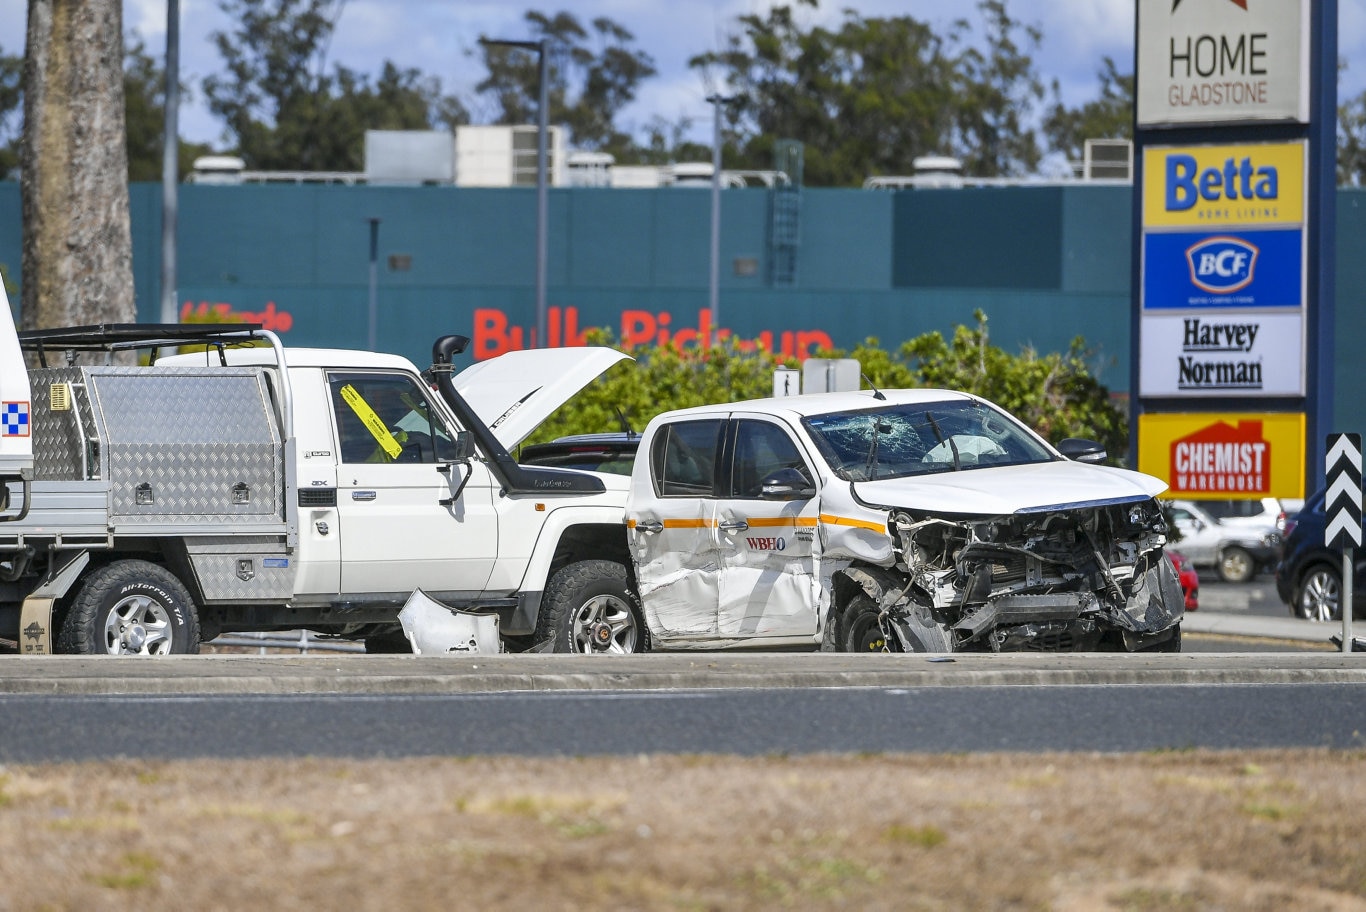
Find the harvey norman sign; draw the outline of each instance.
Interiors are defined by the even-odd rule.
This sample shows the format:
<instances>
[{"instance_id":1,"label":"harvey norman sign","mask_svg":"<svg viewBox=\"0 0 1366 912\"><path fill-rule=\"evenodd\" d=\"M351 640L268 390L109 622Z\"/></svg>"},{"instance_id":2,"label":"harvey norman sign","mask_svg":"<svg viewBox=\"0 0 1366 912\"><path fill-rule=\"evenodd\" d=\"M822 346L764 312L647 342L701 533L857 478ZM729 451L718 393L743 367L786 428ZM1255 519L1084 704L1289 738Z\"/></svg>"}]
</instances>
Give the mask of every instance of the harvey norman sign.
<instances>
[{"instance_id":1,"label":"harvey norman sign","mask_svg":"<svg viewBox=\"0 0 1366 912\"><path fill-rule=\"evenodd\" d=\"M1301 366L1303 323L1300 313L1263 313L1249 312L1144 315L1140 357L1140 386L1145 397L1180 397L1203 396L1225 397L1296 396L1304 392L1304 376Z\"/></svg>"},{"instance_id":2,"label":"harvey norman sign","mask_svg":"<svg viewBox=\"0 0 1366 912\"><path fill-rule=\"evenodd\" d=\"M1137 119L1140 127L1263 121L1309 122L1310 0L1138 0L1137 64L1142 77L1137 84Z\"/></svg>"}]
</instances>

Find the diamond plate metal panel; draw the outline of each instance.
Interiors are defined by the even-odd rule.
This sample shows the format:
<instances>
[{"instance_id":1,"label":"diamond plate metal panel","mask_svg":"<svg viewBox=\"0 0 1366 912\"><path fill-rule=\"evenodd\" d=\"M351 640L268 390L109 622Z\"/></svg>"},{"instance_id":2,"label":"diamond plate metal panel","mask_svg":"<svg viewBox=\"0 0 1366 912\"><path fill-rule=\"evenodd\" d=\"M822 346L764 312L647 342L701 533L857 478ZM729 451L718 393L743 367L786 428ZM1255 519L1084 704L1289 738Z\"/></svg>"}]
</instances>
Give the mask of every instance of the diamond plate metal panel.
<instances>
[{"instance_id":1,"label":"diamond plate metal panel","mask_svg":"<svg viewBox=\"0 0 1366 912\"><path fill-rule=\"evenodd\" d=\"M79 409L80 425L84 429L87 440L94 440L95 427L88 397L84 384L84 372L80 367L36 369L30 372L32 392L32 439L35 461L35 478L41 480L67 481L98 477L99 467L92 458L88 476L83 476L81 470L81 454L88 444L81 438L76 417ZM57 412L51 410L50 388L53 383L73 383L74 397L73 410Z\"/></svg>"},{"instance_id":2,"label":"diamond plate metal panel","mask_svg":"<svg viewBox=\"0 0 1366 912\"><path fill-rule=\"evenodd\" d=\"M111 488L111 521L122 524L142 522L159 523L178 516L188 522L227 522L240 517L256 520L264 516L281 515L283 507L280 446L271 443L199 444L115 444L108 447ZM244 485L250 499L245 503L235 502L234 492ZM144 502L139 504L139 487L145 486Z\"/></svg>"},{"instance_id":3,"label":"diamond plate metal panel","mask_svg":"<svg viewBox=\"0 0 1366 912\"><path fill-rule=\"evenodd\" d=\"M188 544L189 557L206 603L262 600L287 601L293 594L296 565L293 555L287 553L282 541L265 537L244 536L240 539L214 539Z\"/></svg>"},{"instance_id":4,"label":"diamond plate metal panel","mask_svg":"<svg viewBox=\"0 0 1366 912\"><path fill-rule=\"evenodd\" d=\"M259 371L239 368L201 369L156 368L143 370L110 368L90 371L94 397L103 420L102 430L111 444L225 444L258 442L279 443L280 439L268 409L268 397Z\"/></svg>"}]
</instances>

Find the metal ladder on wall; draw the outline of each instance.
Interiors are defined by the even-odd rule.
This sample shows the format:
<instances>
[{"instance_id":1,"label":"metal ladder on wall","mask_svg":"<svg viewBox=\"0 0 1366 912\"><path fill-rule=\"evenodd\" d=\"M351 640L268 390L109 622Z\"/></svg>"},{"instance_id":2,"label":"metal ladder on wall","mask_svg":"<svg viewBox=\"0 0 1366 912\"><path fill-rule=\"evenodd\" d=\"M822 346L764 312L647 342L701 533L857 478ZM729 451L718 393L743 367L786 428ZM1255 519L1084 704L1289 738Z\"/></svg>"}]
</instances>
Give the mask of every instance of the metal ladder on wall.
<instances>
[{"instance_id":1,"label":"metal ladder on wall","mask_svg":"<svg viewBox=\"0 0 1366 912\"><path fill-rule=\"evenodd\" d=\"M791 287L797 284L800 237L801 192L803 164L803 145L797 140L778 140L774 145L775 170L787 176L787 180L778 182L771 192L769 255L771 285L781 287Z\"/></svg>"}]
</instances>

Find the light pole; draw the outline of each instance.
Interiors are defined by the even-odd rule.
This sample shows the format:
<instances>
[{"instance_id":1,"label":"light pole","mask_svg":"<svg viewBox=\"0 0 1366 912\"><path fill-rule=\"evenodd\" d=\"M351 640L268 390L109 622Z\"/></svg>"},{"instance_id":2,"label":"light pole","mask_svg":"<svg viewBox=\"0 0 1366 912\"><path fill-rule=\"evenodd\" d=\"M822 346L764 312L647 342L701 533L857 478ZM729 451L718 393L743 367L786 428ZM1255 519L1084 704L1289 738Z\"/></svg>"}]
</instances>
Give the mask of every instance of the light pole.
<instances>
[{"instance_id":1,"label":"light pole","mask_svg":"<svg viewBox=\"0 0 1366 912\"><path fill-rule=\"evenodd\" d=\"M178 322L177 307L177 257L176 239L178 216L178 112L179 90L178 84L179 32L179 0L167 0L167 29L165 71L165 96L162 191L161 266L161 291L160 322L165 323Z\"/></svg>"},{"instance_id":2,"label":"light pole","mask_svg":"<svg viewBox=\"0 0 1366 912\"><path fill-rule=\"evenodd\" d=\"M506 47L537 51L538 56L538 132L537 155L537 225L536 248L536 329L535 347L547 347L547 306L546 293L548 250L548 198L547 165L548 109L547 39L543 38L538 41L523 41L481 38L479 43L486 46Z\"/></svg>"},{"instance_id":3,"label":"light pole","mask_svg":"<svg viewBox=\"0 0 1366 912\"><path fill-rule=\"evenodd\" d=\"M709 280L709 300L710 316L714 333L720 325L719 306L720 211L722 110L724 105L734 102L736 98L714 94L705 98L714 107L713 154L713 165L711 194L711 224Z\"/></svg>"}]
</instances>

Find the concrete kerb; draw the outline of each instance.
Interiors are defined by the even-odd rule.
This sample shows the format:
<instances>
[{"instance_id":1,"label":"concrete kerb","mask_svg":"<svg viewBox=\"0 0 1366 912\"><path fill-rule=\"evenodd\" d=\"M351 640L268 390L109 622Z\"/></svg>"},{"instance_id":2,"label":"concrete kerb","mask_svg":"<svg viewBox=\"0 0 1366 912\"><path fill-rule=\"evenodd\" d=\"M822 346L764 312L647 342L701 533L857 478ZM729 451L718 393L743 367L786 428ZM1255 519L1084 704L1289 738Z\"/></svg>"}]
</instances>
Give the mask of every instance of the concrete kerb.
<instances>
[{"instance_id":1,"label":"concrete kerb","mask_svg":"<svg viewBox=\"0 0 1366 912\"><path fill-rule=\"evenodd\" d=\"M1103 654L1047 655L911 655L753 654L652 654L622 657L519 655L475 656L316 656L177 656L145 661L69 656L0 659L0 695L265 695L378 694L443 695L538 691L622 691L828 687L910 688L983 685L1107 685L1293 683L1366 683L1366 653L1202 653L1143 655Z\"/></svg>"},{"instance_id":2,"label":"concrete kerb","mask_svg":"<svg viewBox=\"0 0 1366 912\"><path fill-rule=\"evenodd\" d=\"M1341 633L1340 622L1318 623L1287 617L1271 617L1219 612L1198 611L1185 614L1182 624L1183 632L1187 634L1202 634L1258 638L1327 644L1332 635Z\"/></svg>"}]
</instances>

